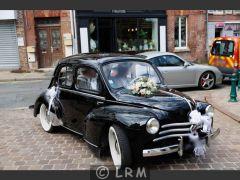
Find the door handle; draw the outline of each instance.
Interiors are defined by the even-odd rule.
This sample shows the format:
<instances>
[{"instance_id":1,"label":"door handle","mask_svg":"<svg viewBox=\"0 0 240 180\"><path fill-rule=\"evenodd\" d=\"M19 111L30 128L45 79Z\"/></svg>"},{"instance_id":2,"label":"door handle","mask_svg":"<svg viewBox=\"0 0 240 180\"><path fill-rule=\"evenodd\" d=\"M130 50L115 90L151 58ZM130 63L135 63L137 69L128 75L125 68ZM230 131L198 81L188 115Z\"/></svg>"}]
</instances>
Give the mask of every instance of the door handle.
<instances>
[{"instance_id":1,"label":"door handle","mask_svg":"<svg viewBox=\"0 0 240 180\"><path fill-rule=\"evenodd\" d=\"M97 105L102 105L104 102L101 101L97 101Z\"/></svg>"}]
</instances>

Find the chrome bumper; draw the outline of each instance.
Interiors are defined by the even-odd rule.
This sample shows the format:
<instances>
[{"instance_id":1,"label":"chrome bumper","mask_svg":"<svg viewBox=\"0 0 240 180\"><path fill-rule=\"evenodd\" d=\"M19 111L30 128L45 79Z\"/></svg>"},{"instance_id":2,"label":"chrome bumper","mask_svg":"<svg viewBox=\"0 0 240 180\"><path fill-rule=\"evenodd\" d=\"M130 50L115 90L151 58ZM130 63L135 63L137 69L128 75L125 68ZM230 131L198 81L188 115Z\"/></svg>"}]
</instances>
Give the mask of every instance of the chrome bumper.
<instances>
[{"instance_id":1,"label":"chrome bumper","mask_svg":"<svg viewBox=\"0 0 240 180\"><path fill-rule=\"evenodd\" d=\"M177 144L165 147L160 148L148 149L143 150L143 157L147 157L156 156L168 154L178 152L179 156L182 156L183 154L183 137L179 137L179 144Z\"/></svg>"},{"instance_id":2,"label":"chrome bumper","mask_svg":"<svg viewBox=\"0 0 240 180\"><path fill-rule=\"evenodd\" d=\"M183 136L179 136L179 140L178 138L179 144L177 144L169 146L159 148L149 149L144 149L142 153L143 155L143 157L150 157L155 156L164 155L172 153L178 152L179 156L182 156L183 154ZM215 137L219 135L220 131L219 127L218 129L206 137L208 139L207 144L207 145L211 144L209 142L210 139L214 139Z\"/></svg>"}]
</instances>

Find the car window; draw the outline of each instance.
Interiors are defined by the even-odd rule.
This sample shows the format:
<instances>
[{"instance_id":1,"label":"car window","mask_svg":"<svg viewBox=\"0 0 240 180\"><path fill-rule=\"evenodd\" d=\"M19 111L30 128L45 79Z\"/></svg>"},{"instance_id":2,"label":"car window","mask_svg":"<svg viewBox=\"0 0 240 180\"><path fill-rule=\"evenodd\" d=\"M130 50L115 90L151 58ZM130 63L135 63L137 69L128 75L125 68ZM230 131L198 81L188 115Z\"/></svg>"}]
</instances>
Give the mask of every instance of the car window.
<instances>
[{"instance_id":1,"label":"car window","mask_svg":"<svg viewBox=\"0 0 240 180\"><path fill-rule=\"evenodd\" d=\"M234 51L234 41L224 40L218 40L214 42L211 53L214 55L223 56L232 56Z\"/></svg>"},{"instance_id":2,"label":"car window","mask_svg":"<svg viewBox=\"0 0 240 180\"><path fill-rule=\"evenodd\" d=\"M95 92L100 92L101 88L101 83L99 75L96 70L90 67L83 66L85 67L79 67L76 72L76 81L75 88L78 90L83 90Z\"/></svg>"},{"instance_id":3,"label":"car window","mask_svg":"<svg viewBox=\"0 0 240 180\"><path fill-rule=\"evenodd\" d=\"M58 80L59 86L66 87L71 87L73 83L73 68L70 66L65 66L61 67L58 77Z\"/></svg>"},{"instance_id":4,"label":"car window","mask_svg":"<svg viewBox=\"0 0 240 180\"><path fill-rule=\"evenodd\" d=\"M146 77L150 79L155 83L158 84L162 84L162 81L158 75L156 71L152 66L151 64L145 62L129 60L128 61L124 60L125 61L114 62L108 63L103 66L103 72L107 81L112 89L116 90L119 89L128 89L131 85L131 83L138 79L142 77Z\"/></svg>"},{"instance_id":5,"label":"car window","mask_svg":"<svg viewBox=\"0 0 240 180\"><path fill-rule=\"evenodd\" d=\"M175 56L171 55L163 55L165 56L161 56L153 58L152 61L157 67L161 66L165 67L166 66L182 66L184 65L184 61L183 61L179 58Z\"/></svg>"}]
</instances>

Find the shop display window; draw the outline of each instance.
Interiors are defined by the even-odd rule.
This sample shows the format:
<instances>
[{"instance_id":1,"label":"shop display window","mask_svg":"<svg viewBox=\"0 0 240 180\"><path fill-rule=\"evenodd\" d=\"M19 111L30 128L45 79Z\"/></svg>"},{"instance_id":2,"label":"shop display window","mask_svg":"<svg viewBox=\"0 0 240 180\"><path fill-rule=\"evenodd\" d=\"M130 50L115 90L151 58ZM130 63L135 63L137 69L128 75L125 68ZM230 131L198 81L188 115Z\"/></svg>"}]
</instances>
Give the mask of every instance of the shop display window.
<instances>
[{"instance_id":1,"label":"shop display window","mask_svg":"<svg viewBox=\"0 0 240 180\"><path fill-rule=\"evenodd\" d=\"M158 22L157 18L120 18L116 19L116 35L117 47L117 51L121 52L124 51L140 51L157 50L158 48Z\"/></svg>"}]
</instances>

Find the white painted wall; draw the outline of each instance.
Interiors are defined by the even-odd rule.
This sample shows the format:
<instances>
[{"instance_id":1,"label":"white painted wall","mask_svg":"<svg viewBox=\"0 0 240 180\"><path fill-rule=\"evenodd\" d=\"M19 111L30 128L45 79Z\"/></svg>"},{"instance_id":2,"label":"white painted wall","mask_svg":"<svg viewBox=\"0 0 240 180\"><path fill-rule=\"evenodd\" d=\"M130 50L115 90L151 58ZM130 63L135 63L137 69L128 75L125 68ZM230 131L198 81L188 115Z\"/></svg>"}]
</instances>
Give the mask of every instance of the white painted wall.
<instances>
[{"instance_id":1,"label":"white painted wall","mask_svg":"<svg viewBox=\"0 0 240 180\"><path fill-rule=\"evenodd\" d=\"M82 27L84 28L80 28L80 39L81 49L81 53L89 53L89 48L88 41L89 43L88 36L88 31L87 27Z\"/></svg>"},{"instance_id":2,"label":"white painted wall","mask_svg":"<svg viewBox=\"0 0 240 180\"><path fill-rule=\"evenodd\" d=\"M166 52L166 26L160 26L160 30L159 32L160 34L159 33L160 41L160 52Z\"/></svg>"}]
</instances>

